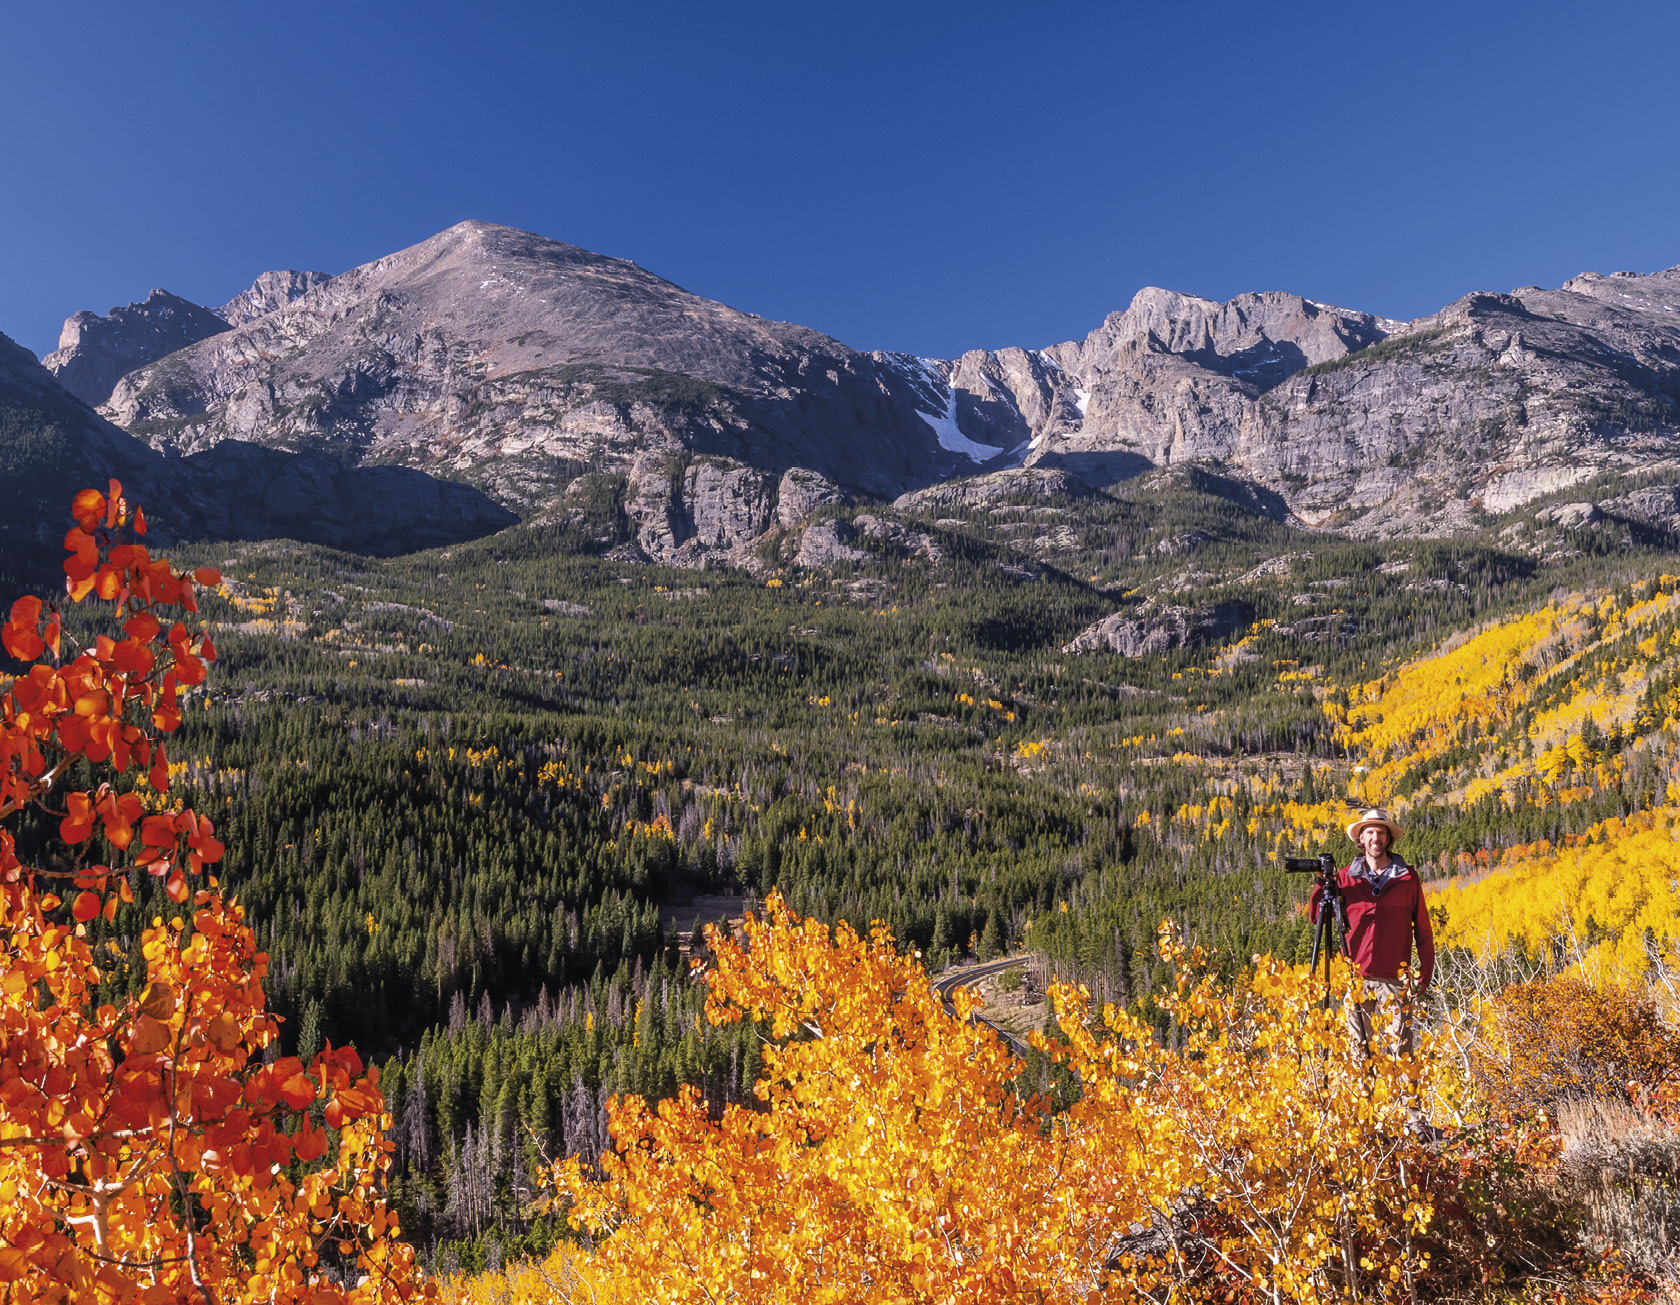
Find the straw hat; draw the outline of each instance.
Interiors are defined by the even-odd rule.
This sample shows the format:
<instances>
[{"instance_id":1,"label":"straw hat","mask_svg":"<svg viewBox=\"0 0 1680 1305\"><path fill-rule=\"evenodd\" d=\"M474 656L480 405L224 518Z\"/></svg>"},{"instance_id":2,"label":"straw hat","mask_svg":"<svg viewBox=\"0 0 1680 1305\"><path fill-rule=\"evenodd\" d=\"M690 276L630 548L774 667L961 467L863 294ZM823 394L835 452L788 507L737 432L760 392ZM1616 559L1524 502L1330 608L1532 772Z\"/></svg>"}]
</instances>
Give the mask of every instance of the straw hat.
<instances>
[{"instance_id":1,"label":"straw hat","mask_svg":"<svg viewBox=\"0 0 1680 1305\"><path fill-rule=\"evenodd\" d=\"M1355 844L1359 844L1364 830L1372 826L1383 826L1389 831L1389 846L1391 847L1403 837L1403 830L1382 808L1366 809L1361 817L1346 827L1347 835Z\"/></svg>"}]
</instances>

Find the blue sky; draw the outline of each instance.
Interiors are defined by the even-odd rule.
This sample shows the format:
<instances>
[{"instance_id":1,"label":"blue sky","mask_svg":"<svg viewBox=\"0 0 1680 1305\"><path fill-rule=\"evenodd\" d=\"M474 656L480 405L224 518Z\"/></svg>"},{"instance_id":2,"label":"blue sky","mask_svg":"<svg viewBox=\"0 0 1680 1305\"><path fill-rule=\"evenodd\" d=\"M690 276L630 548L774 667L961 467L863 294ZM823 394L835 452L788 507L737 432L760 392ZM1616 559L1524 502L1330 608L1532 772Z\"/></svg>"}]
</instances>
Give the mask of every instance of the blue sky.
<instances>
[{"instance_id":1,"label":"blue sky","mask_svg":"<svg viewBox=\"0 0 1680 1305\"><path fill-rule=\"evenodd\" d=\"M970 347L1039 346L1084 334L1148 283L1222 299L1246 290L1283 289L1400 318L1424 314L1470 290L1557 283L1581 271L1654 270L1680 263L1680 99L1673 71L1680 7L1668 4L1092 4L530 3L56 4L0 0L0 331L43 353L68 313L140 299L154 285L216 305L271 267L343 271L471 216L525 228L636 262L692 290L768 316L806 323L855 346L947 356Z\"/></svg>"}]
</instances>

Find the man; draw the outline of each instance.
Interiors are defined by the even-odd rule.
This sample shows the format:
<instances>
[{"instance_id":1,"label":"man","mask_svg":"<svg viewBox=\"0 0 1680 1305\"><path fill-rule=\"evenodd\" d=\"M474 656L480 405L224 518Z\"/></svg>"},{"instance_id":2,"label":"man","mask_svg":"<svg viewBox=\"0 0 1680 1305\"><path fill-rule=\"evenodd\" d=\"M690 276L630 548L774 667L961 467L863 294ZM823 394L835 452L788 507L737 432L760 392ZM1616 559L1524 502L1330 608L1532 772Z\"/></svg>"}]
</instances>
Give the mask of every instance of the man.
<instances>
[{"instance_id":1,"label":"man","mask_svg":"<svg viewBox=\"0 0 1680 1305\"><path fill-rule=\"evenodd\" d=\"M1404 833L1383 809L1370 809L1346 828L1348 836L1362 851L1336 875L1349 916L1343 951L1362 976L1348 1011L1350 1035L1365 1056L1369 1056L1375 1028L1383 1027L1393 1050L1416 1051L1416 1036L1411 1017L1410 995L1400 979L1403 968L1416 980L1418 993L1426 991L1433 976L1434 950L1431 922L1418 875L1391 849ZM1322 889L1315 887L1309 913L1316 924ZM1418 960L1414 969L1412 962L1414 941Z\"/></svg>"}]
</instances>

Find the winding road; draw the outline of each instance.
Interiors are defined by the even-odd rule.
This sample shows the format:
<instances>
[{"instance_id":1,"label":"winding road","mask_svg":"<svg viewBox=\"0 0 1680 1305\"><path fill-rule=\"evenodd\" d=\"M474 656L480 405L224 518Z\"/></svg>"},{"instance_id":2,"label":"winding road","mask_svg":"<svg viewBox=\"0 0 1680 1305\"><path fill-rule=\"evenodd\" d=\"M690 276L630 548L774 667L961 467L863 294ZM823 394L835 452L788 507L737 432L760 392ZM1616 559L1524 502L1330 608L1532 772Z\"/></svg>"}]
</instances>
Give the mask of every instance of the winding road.
<instances>
[{"instance_id":1,"label":"winding road","mask_svg":"<svg viewBox=\"0 0 1680 1305\"><path fill-rule=\"evenodd\" d=\"M955 1015L951 999L956 987L976 987L979 980L1025 963L1028 957L1014 956L967 967L931 980L934 991L948 1012ZM976 1015L977 1019L991 1027L995 1034L1007 1044L1015 1055L1025 1059L1029 1050L1028 1043L997 1026L982 1015Z\"/></svg>"}]
</instances>

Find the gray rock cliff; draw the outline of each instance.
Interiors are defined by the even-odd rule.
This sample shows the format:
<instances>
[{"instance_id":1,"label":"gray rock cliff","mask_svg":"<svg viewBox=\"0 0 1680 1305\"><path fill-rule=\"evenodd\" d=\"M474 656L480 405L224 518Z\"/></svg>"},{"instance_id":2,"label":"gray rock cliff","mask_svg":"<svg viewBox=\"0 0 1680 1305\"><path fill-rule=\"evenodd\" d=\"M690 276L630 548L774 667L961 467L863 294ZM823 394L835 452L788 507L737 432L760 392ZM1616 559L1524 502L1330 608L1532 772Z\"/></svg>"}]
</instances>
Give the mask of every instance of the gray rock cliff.
<instances>
[{"instance_id":1,"label":"gray rock cliff","mask_svg":"<svg viewBox=\"0 0 1680 1305\"><path fill-rule=\"evenodd\" d=\"M239 326L288 305L331 278L328 274L312 271L277 270L264 273L246 290L214 312L231 326Z\"/></svg>"},{"instance_id":2,"label":"gray rock cliff","mask_svg":"<svg viewBox=\"0 0 1680 1305\"><path fill-rule=\"evenodd\" d=\"M1026 461L1032 465L1065 467L1094 480L1180 462L1211 466L1277 494L1302 523L1372 537L1450 534L1602 473L1636 469L1680 454L1680 276L1671 271L1656 276L1579 277L1561 289L1469 295L1426 319L1397 323L1280 295L1244 296L1224 306L1148 290L1084 342L1049 350L1086 396L1080 423L1039 440Z\"/></svg>"},{"instance_id":3,"label":"gray rock cliff","mask_svg":"<svg viewBox=\"0 0 1680 1305\"><path fill-rule=\"evenodd\" d=\"M187 346L272 312L330 279L324 273L283 270L264 273L248 289L218 309L206 308L160 289L153 290L145 301L115 308L102 317L83 309L65 320L58 347L42 361L66 389L93 407L105 402L122 376Z\"/></svg>"},{"instance_id":4,"label":"gray rock cliff","mask_svg":"<svg viewBox=\"0 0 1680 1305\"><path fill-rule=\"evenodd\" d=\"M112 309L103 318L86 309L73 314L64 324L57 349L47 355L42 362L64 388L92 407L104 402L118 382L127 373L214 334L227 330L229 326L214 312L157 288L142 302Z\"/></svg>"}]
</instances>

